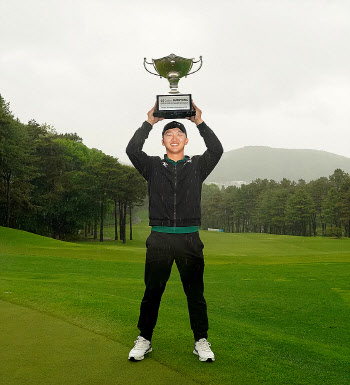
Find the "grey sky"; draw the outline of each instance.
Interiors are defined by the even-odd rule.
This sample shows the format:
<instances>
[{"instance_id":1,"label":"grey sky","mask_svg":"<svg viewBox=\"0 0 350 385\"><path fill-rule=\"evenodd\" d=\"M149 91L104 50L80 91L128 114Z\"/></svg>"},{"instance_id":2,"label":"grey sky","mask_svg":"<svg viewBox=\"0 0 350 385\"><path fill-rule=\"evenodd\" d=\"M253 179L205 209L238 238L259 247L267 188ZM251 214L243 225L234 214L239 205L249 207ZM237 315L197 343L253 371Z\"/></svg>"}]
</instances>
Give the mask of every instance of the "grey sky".
<instances>
[{"instance_id":1,"label":"grey sky","mask_svg":"<svg viewBox=\"0 0 350 385\"><path fill-rule=\"evenodd\" d=\"M112 1L0 0L0 93L10 103L12 112L24 123L33 118L39 122L51 124L60 132L77 132L87 146L97 148L126 162L125 147L133 133L147 117L146 113L154 104L156 94L168 93L168 82L147 73L143 67L143 58L160 58L172 53L189 58L203 56L203 68L197 73L179 81L180 92L192 93L194 101L203 111L203 118L218 135L227 151L249 145L264 145L273 147L321 149L350 157L350 58L349 49L350 27L350 1L305 0L299 1L270 0L164 1ZM144 148L150 154L164 154L160 141L164 121L156 124ZM187 149L188 154L202 153L204 145L194 124L186 121L190 142Z\"/></svg>"}]
</instances>

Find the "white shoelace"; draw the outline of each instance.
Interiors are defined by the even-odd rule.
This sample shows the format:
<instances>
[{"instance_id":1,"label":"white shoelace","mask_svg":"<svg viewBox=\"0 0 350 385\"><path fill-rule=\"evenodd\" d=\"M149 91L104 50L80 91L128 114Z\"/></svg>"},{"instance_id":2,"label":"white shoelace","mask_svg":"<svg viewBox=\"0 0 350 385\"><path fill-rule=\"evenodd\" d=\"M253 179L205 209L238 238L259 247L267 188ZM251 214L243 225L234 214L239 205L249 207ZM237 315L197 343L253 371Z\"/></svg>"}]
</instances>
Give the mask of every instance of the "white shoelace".
<instances>
[{"instance_id":1,"label":"white shoelace","mask_svg":"<svg viewBox=\"0 0 350 385\"><path fill-rule=\"evenodd\" d=\"M210 349L211 344L205 339L203 338L198 341L198 344L201 349L202 350L207 352L211 352L211 347Z\"/></svg>"},{"instance_id":2,"label":"white shoelace","mask_svg":"<svg viewBox=\"0 0 350 385\"><path fill-rule=\"evenodd\" d=\"M134 341L135 345L133 349L140 350L144 350L148 348L148 341L145 339L138 339Z\"/></svg>"}]
</instances>

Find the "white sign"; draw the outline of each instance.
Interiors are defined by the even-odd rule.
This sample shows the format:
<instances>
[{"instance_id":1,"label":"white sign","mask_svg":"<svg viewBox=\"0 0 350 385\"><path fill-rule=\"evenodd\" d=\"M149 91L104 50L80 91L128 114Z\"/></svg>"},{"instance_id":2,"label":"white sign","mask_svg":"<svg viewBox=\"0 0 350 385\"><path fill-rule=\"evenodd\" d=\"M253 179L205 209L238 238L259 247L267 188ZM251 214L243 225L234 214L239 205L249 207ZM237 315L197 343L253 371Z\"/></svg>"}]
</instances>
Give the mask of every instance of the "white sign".
<instances>
[{"instance_id":1,"label":"white sign","mask_svg":"<svg viewBox=\"0 0 350 385\"><path fill-rule=\"evenodd\" d=\"M159 96L158 101L158 110L161 111L182 110L190 110L190 95L165 95L163 96Z\"/></svg>"}]
</instances>

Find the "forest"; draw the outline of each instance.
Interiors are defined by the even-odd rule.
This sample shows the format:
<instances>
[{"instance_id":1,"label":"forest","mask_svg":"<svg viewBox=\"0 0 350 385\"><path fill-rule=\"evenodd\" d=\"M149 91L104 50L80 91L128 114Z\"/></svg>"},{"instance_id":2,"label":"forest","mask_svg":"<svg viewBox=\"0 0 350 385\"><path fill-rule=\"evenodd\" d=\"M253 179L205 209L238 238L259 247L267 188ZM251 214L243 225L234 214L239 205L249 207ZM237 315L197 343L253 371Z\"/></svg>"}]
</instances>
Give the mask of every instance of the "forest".
<instances>
[{"instance_id":1,"label":"forest","mask_svg":"<svg viewBox=\"0 0 350 385\"><path fill-rule=\"evenodd\" d=\"M132 239L132 217L134 207L143 203L147 192L146 182L133 167L121 164L118 159L108 155L97 149L90 149L82 143L82 139L75 133L58 134L55 128L47 124L39 124L34 119L25 124L16 119L10 110L10 104L0 94L0 225L64 240L83 232L86 236L92 234L103 242L103 233L104 221L107 215L113 214L115 229L115 240L119 239L125 243L127 222L130 226L130 239Z\"/></svg>"},{"instance_id":2,"label":"forest","mask_svg":"<svg viewBox=\"0 0 350 385\"><path fill-rule=\"evenodd\" d=\"M280 182L264 179L257 179L250 183L239 187L230 186L219 188L216 184L204 185L202 195L202 228L217 228L227 232L246 232L278 234L283 235L340 237L344 235L350 237L350 176L340 169L336 169L333 174L328 177L322 177L307 183L303 179L297 182L284 179Z\"/></svg>"}]
</instances>

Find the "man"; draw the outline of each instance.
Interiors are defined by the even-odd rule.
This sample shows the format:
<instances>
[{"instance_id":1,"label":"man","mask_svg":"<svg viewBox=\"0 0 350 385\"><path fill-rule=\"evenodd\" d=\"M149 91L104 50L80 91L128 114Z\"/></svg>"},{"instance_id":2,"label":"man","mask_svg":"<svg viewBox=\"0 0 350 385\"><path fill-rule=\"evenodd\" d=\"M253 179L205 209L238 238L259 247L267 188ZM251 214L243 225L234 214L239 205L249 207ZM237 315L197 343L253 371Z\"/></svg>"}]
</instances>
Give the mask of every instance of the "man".
<instances>
[{"instance_id":1,"label":"man","mask_svg":"<svg viewBox=\"0 0 350 385\"><path fill-rule=\"evenodd\" d=\"M160 302L174 261L179 271L187 299L191 325L194 335L195 341L193 353L198 355L200 361L214 361L215 357L207 340L208 336L208 323L206 302L203 295L204 289L203 280L204 262L202 250L204 246L199 237L198 228L201 218L200 205L202 184L218 162L223 152L222 145L214 133L205 123L202 119L202 111L193 103L196 113L194 117L188 118L197 125L200 134L204 139L207 149L203 155L190 157L184 155L184 149L188 142L186 130L183 124L175 121L165 125L162 135L162 143L166 150L166 154L163 159L156 156L149 156L141 150L154 124L163 119L152 116L156 105L148 112L148 118L136 132L128 144L126 152L134 166L148 182L149 200L149 223L152 227L152 231L146 242L147 249L145 271L145 283L146 287L140 310L138 326L140 334L129 354L129 360L136 361L142 360L146 354L152 351L151 341L154 328L156 324Z\"/></svg>"}]
</instances>

